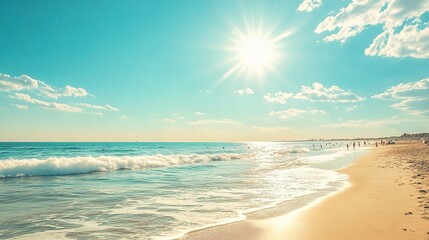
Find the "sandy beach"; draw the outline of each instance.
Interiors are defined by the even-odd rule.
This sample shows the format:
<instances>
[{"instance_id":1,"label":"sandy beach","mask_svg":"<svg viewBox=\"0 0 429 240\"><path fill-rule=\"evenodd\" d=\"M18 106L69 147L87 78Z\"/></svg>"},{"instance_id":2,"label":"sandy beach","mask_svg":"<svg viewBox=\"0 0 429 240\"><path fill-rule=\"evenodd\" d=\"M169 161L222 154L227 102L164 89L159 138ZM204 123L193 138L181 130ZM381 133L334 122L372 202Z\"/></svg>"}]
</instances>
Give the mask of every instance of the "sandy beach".
<instances>
[{"instance_id":1,"label":"sandy beach","mask_svg":"<svg viewBox=\"0 0 429 240\"><path fill-rule=\"evenodd\" d=\"M393 145L382 146L375 148L340 171L348 175L350 184L340 191L312 202L305 207L291 212L280 204L275 208L257 213L250 214L245 221L218 226L193 232L180 239L183 240L209 240L213 239L220 240L278 240L290 239L295 240L320 239L429 239L429 147L418 142L400 142ZM304 203L309 200L303 199Z\"/></svg>"},{"instance_id":2,"label":"sandy beach","mask_svg":"<svg viewBox=\"0 0 429 240\"><path fill-rule=\"evenodd\" d=\"M0 239L67 240L131 239L152 240L367 240L375 239L429 240L429 0L358 0L338 1L316 0L247 0L117 1L84 0L62 1L0 0Z\"/></svg>"}]
</instances>

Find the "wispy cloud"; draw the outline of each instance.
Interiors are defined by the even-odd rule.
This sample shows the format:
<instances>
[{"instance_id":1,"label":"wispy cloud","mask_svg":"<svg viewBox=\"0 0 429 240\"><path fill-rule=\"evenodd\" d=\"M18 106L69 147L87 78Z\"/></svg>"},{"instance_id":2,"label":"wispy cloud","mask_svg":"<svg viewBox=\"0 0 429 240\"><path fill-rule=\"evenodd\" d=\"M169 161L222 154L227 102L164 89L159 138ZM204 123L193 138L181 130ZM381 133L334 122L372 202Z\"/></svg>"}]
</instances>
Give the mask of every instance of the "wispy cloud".
<instances>
[{"instance_id":1,"label":"wispy cloud","mask_svg":"<svg viewBox=\"0 0 429 240\"><path fill-rule=\"evenodd\" d=\"M290 109L279 111L271 111L269 115L278 117L278 118L283 120L295 117L300 116L307 114L316 115L327 115L327 114L324 110L314 109L305 110L301 109L291 108Z\"/></svg>"},{"instance_id":2,"label":"wispy cloud","mask_svg":"<svg viewBox=\"0 0 429 240\"><path fill-rule=\"evenodd\" d=\"M119 111L119 109L115 107L113 107L109 105L103 105L105 106L98 105L94 105L86 103L77 103L76 105L86 108L88 108L100 110L117 111Z\"/></svg>"},{"instance_id":3,"label":"wispy cloud","mask_svg":"<svg viewBox=\"0 0 429 240\"><path fill-rule=\"evenodd\" d=\"M375 128L382 127L386 125L393 125L402 123L410 121L411 120L405 119L399 119L391 118L393 119L377 120L349 120L342 122L322 125L322 127L331 128Z\"/></svg>"},{"instance_id":4,"label":"wispy cloud","mask_svg":"<svg viewBox=\"0 0 429 240\"><path fill-rule=\"evenodd\" d=\"M313 83L312 86L302 86L301 92L297 93L295 96L296 99L303 99L312 101L317 102L357 102L362 101L366 98L360 97L353 93L349 90L346 91L335 85L328 88L324 87L322 83Z\"/></svg>"},{"instance_id":5,"label":"wispy cloud","mask_svg":"<svg viewBox=\"0 0 429 240\"><path fill-rule=\"evenodd\" d=\"M184 117L177 113L172 113L173 118L178 119L176 120L181 120L186 119Z\"/></svg>"},{"instance_id":6,"label":"wispy cloud","mask_svg":"<svg viewBox=\"0 0 429 240\"><path fill-rule=\"evenodd\" d=\"M200 90L200 93L205 94L209 94L212 92L209 90Z\"/></svg>"},{"instance_id":7,"label":"wispy cloud","mask_svg":"<svg viewBox=\"0 0 429 240\"><path fill-rule=\"evenodd\" d=\"M19 77L12 77L9 75L0 73L0 91L19 91L27 89L34 89L39 87L39 83L38 81L33 79L26 75L23 75Z\"/></svg>"},{"instance_id":8,"label":"wispy cloud","mask_svg":"<svg viewBox=\"0 0 429 240\"><path fill-rule=\"evenodd\" d=\"M335 103L342 102L342 103L349 102L357 102L362 101L366 98L358 96L349 90L344 90L339 87L335 85L328 88L323 86L323 84L315 82L310 86L303 85L301 88L301 91L295 94L293 93L280 92L272 94L268 93L263 97L267 102L284 104L289 99L293 99L308 100L314 102L331 102Z\"/></svg>"},{"instance_id":9,"label":"wispy cloud","mask_svg":"<svg viewBox=\"0 0 429 240\"><path fill-rule=\"evenodd\" d=\"M51 98L57 99L60 97L84 97L89 95L85 89L81 88L77 88L67 85L63 88L55 88L49 85L42 81L34 79L27 75L22 75L18 77L13 77L9 75L0 73L0 91L21 91L28 90L35 91L44 96Z\"/></svg>"},{"instance_id":10,"label":"wispy cloud","mask_svg":"<svg viewBox=\"0 0 429 240\"><path fill-rule=\"evenodd\" d=\"M297 10L303 12L310 12L317 8L319 8L322 4L322 0L304 0L299 6Z\"/></svg>"},{"instance_id":11,"label":"wispy cloud","mask_svg":"<svg viewBox=\"0 0 429 240\"><path fill-rule=\"evenodd\" d=\"M327 112L323 110L313 109L309 111L310 114L315 115L319 114L320 115L327 115Z\"/></svg>"},{"instance_id":12,"label":"wispy cloud","mask_svg":"<svg viewBox=\"0 0 429 240\"><path fill-rule=\"evenodd\" d=\"M290 97L291 99L294 95L293 93L279 92L271 94L272 93L268 93L262 98L264 98L266 102L273 103L285 104Z\"/></svg>"},{"instance_id":13,"label":"wispy cloud","mask_svg":"<svg viewBox=\"0 0 429 240\"><path fill-rule=\"evenodd\" d=\"M12 104L15 106L19 109L21 109L25 110L29 109L29 106L25 105L16 104Z\"/></svg>"},{"instance_id":14,"label":"wispy cloud","mask_svg":"<svg viewBox=\"0 0 429 240\"><path fill-rule=\"evenodd\" d=\"M235 94L244 95L244 94L249 95L253 95L254 93L253 89L249 88L245 88L247 89L239 89L234 91Z\"/></svg>"},{"instance_id":15,"label":"wispy cloud","mask_svg":"<svg viewBox=\"0 0 429 240\"><path fill-rule=\"evenodd\" d=\"M40 80L34 79L27 75L22 75L18 77L13 77L9 75L0 73L0 91L5 92L16 92L12 95L10 95L11 98L29 103L34 104L46 109L68 112L73 112L77 113L86 112L101 116L104 113L98 112L88 111L88 109L96 110L115 111L119 111L119 109L110 105L94 105L87 103L73 103L75 102L66 103L54 102L43 98L59 99L65 97L80 97L93 96L84 89L75 87L68 85L62 88L55 88ZM17 104L14 105L21 109L28 109L28 106ZM38 95L38 97L33 97L34 93Z\"/></svg>"},{"instance_id":16,"label":"wispy cloud","mask_svg":"<svg viewBox=\"0 0 429 240\"><path fill-rule=\"evenodd\" d=\"M275 116L279 118L280 119L287 119L301 115L302 115L307 112L304 110L294 108L290 108L292 109L289 109L281 111L271 111L270 116Z\"/></svg>"},{"instance_id":17,"label":"wispy cloud","mask_svg":"<svg viewBox=\"0 0 429 240\"><path fill-rule=\"evenodd\" d=\"M315 32L319 34L326 32L330 33L328 36L324 37L324 41L337 41L344 42L351 37L355 36L370 26L380 25L384 27L382 31L365 50L365 54L371 56L402 57L425 58L429 58L429 24L422 17L425 13L429 11L429 1L421 0L412 1L406 0L389 0L371 1L353 0L348 6L341 8L337 14L326 17L316 28Z\"/></svg>"},{"instance_id":18,"label":"wispy cloud","mask_svg":"<svg viewBox=\"0 0 429 240\"><path fill-rule=\"evenodd\" d=\"M194 112L194 115L198 116L202 116L206 114L205 113L199 112Z\"/></svg>"},{"instance_id":19,"label":"wispy cloud","mask_svg":"<svg viewBox=\"0 0 429 240\"><path fill-rule=\"evenodd\" d=\"M45 109L61 111L68 112L83 112L83 109L78 107L72 106L67 104L54 102L48 102L33 98L30 96L26 94L20 93L15 93L15 95L10 97L18 100L33 104L38 105Z\"/></svg>"},{"instance_id":20,"label":"wispy cloud","mask_svg":"<svg viewBox=\"0 0 429 240\"><path fill-rule=\"evenodd\" d=\"M401 110L409 113L415 115L429 114L429 78L426 78L419 81L406 83L401 83L386 90L385 92L372 96L373 98L378 99L389 100L397 102L391 106L394 108Z\"/></svg>"},{"instance_id":21,"label":"wispy cloud","mask_svg":"<svg viewBox=\"0 0 429 240\"><path fill-rule=\"evenodd\" d=\"M93 105L86 103L78 103L74 106L69 104L47 101L42 100L34 98L27 94L21 93L16 93L10 96L13 100L14 99L37 105L45 109L61 111L65 112L69 112L80 113L85 112L84 109L106 110L109 111L118 111L118 109L109 105L100 106L98 105ZM28 106L17 104L13 104L17 107L21 109L28 109ZM102 116L104 114L100 112L87 112L96 115Z\"/></svg>"},{"instance_id":22,"label":"wispy cloud","mask_svg":"<svg viewBox=\"0 0 429 240\"><path fill-rule=\"evenodd\" d=\"M188 122L189 125L239 125L243 124L235 120L229 119L206 119L202 120L192 121Z\"/></svg>"},{"instance_id":23,"label":"wispy cloud","mask_svg":"<svg viewBox=\"0 0 429 240\"><path fill-rule=\"evenodd\" d=\"M45 89L40 89L41 93L46 96L52 98L57 99L60 97L84 97L89 95L87 91L85 89L81 88L76 88L68 85L63 89L54 89L50 87L49 87Z\"/></svg>"},{"instance_id":24,"label":"wispy cloud","mask_svg":"<svg viewBox=\"0 0 429 240\"><path fill-rule=\"evenodd\" d=\"M401 83L388 89L384 92L379 94L374 95L373 98L384 99L389 100L406 99L410 99L410 98L414 99L427 98L429 97L428 93L429 85L429 78L426 78L419 81L406 83Z\"/></svg>"},{"instance_id":25,"label":"wispy cloud","mask_svg":"<svg viewBox=\"0 0 429 240\"><path fill-rule=\"evenodd\" d=\"M346 111L350 111L348 112L353 111L355 110L355 109L359 107L359 105L352 105L354 106L346 107Z\"/></svg>"},{"instance_id":26,"label":"wispy cloud","mask_svg":"<svg viewBox=\"0 0 429 240\"><path fill-rule=\"evenodd\" d=\"M251 129L259 131L268 132L272 132L287 131L292 129L290 127L278 126L271 127L263 126L252 126Z\"/></svg>"},{"instance_id":27,"label":"wispy cloud","mask_svg":"<svg viewBox=\"0 0 429 240\"><path fill-rule=\"evenodd\" d=\"M168 118L167 118L163 119L164 124L165 123L172 124L176 123L176 120L174 119Z\"/></svg>"}]
</instances>

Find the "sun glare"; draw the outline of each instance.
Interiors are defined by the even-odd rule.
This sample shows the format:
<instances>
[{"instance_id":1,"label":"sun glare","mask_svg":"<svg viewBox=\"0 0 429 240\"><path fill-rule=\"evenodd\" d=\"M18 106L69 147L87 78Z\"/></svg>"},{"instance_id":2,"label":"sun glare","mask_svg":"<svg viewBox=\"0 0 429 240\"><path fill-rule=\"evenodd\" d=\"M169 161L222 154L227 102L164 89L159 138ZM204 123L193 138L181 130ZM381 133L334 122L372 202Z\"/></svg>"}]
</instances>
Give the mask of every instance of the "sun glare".
<instances>
[{"instance_id":1,"label":"sun glare","mask_svg":"<svg viewBox=\"0 0 429 240\"><path fill-rule=\"evenodd\" d=\"M271 63L274 62L275 56L274 47L270 44L269 40L264 38L265 37L255 35L250 37L245 41L241 47L240 52L240 57L243 64L251 68L255 68L256 69L260 68L264 68Z\"/></svg>"},{"instance_id":2,"label":"sun glare","mask_svg":"<svg viewBox=\"0 0 429 240\"><path fill-rule=\"evenodd\" d=\"M262 27L256 28L251 28L247 24L246 31L243 31L236 29L232 31L232 39L233 45L227 49L232 53L233 57L229 61L233 66L224 74L223 78L226 78L234 74L240 75L245 74L249 77L256 77L259 79L263 79L268 72L276 72L276 68L283 58L283 54L281 42L283 40L290 35L290 32L285 32L276 36L272 36L271 31L264 32Z\"/></svg>"}]
</instances>

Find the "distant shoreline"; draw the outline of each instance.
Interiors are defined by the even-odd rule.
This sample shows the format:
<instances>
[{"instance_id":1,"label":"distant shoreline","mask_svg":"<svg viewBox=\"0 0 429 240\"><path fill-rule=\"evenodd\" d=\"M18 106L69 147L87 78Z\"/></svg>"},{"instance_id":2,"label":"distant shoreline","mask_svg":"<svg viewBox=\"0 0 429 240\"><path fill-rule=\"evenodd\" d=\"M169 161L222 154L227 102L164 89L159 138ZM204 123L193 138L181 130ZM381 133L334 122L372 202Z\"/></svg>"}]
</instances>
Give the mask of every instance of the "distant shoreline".
<instances>
[{"instance_id":1,"label":"distant shoreline","mask_svg":"<svg viewBox=\"0 0 429 240\"><path fill-rule=\"evenodd\" d=\"M400 136L369 137L349 138L342 138L320 139L308 139L286 140L257 141L253 140L254 141L141 141L137 140L131 141L0 141L0 145L2 143L234 143L257 142L303 142L338 141L373 141L389 139L394 139L398 141L406 141L419 140L423 138L429 138L429 133L419 133L409 134L405 133Z\"/></svg>"}]
</instances>

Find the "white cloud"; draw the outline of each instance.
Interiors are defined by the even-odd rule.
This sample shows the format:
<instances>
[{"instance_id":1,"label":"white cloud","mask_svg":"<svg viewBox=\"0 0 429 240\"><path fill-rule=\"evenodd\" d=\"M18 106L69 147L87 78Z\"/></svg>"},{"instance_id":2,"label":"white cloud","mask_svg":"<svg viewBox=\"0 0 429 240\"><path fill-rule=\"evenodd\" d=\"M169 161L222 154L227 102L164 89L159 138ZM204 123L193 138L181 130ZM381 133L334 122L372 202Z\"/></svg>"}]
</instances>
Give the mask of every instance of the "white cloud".
<instances>
[{"instance_id":1,"label":"white cloud","mask_svg":"<svg viewBox=\"0 0 429 240\"><path fill-rule=\"evenodd\" d=\"M188 122L189 125L240 125L243 124L235 120L227 119L206 119L204 120L200 120Z\"/></svg>"},{"instance_id":2,"label":"white cloud","mask_svg":"<svg viewBox=\"0 0 429 240\"><path fill-rule=\"evenodd\" d=\"M426 78L419 81L406 83L401 83L388 89L384 92L379 94L374 95L373 98L387 100L396 101L396 103L392 105L393 108L401 110L409 113L415 115L429 114L429 78Z\"/></svg>"},{"instance_id":3,"label":"white cloud","mask_svg":"<svg viewBox=\"0 0 429 240\"><path fill-rule=\"evenodd\" d=\"M167 118L163 119L163 122L166 123L171 124L176 123L176 120Z\"/></svg>"},{"instance_id":4,"label":"white cloud","mask_svg":"<svg viewBox=\"0 0 429 240\"><path fill-rule=\"evenodd\" d=\"M200 93L205 94L209 94L212 92L208 90L200 90Z\"/></svg>"},{"instance_id":5,"label":"white cloud","mask_svg":"<svg viewBox=\"0 0 429 240\"><path fill-rule=\"evenodd\" d=\"M277 92L277 93L270 94L272 93L268 93L262 98L264 98L266 102L273 103L285 104L289 98L291 98L295 95L291 93L281 92Z\"/></svg>"},{"instance_id":6,"label":"white cloud","mask_svg":"<svg viewBox=\"0 0 429 240\"><path fill-rule=\"evenodd\" d=\"M87 91L85 89L72 87L68 85L63 89L55 89L44 83L40 85L44 86L37 89L43 95L47 97L57 99L61 97L84 97L89 95Z\"/></svg>"},{"instance_id":7,"label":"white cloud","mask_svg":"<svg viewBox=\"0 0 429 240\"><path fill-rule=\"evenodd\" d=\"M428 92L429 91L424 91L429 89L429 78L426 78L419 81L406 83L401 83L388 89L384 92L379 94L374 95L373 98L384 99L389 100L404 99L415 98L413 99L427 98L429 97Z\"/></svg>"},{"instance_id":8,"label":"white cloud","mask_svg":"<svg viewBox=\"0 0 429 240\"><path fill-rule=\"evenodd\" d=\"M348 107L347 106L346 111L353 111L358 107L360 106L358 105L354 105L352 106Z\"/></svg>"},{"instance_id":9,"label":"white cloud","mask_svg":"<svg viewBox=\"0 0 429 240\"><path fill-rule=\"evenodd\" d=\"M104 114L100 112L95 112L94 115L101 116L105 115Z\"/></svg>"},{"instance_id":10,"label":"white cloud","mask_svg":"<svg viewBox=\"0 0 429 240\"><path fill-rule=\"evenodd\" d=\"M266 132L272 132L287 131L292 129L288 127L277 126L273 127L259 126L252 126L251 128L254 130Z\"/></svg>"},{"instance_id":11,"label":"white cloud","mask_svg":"<svg viewBox=\"0 0 429 240\"><path fill-rule=\"evenodd\" d=\"M287 119L301 115L302 115L307 112L305 110L295 109L297 108L293 108L289 109L281 111L271 111L270 116L276 116L280 119Z\"/></svg>"},{"instance_id":12,"label":"white cloud","mask_svg":"<svg viewBox=\"0 0 429 240\"><path fill-rule=\"evenodd\" d=\"M268 93L263 97L267 102L274 103L278 103L282 104L286 103L286 100L292 98L294 99L309 100L313 102L335 102L333 103L342 102L356 102L363 101L365 98L358 96L350 91L351 90L346 91L335 85L328 88L325 87L320 83L315 82L310 86L302 86L301 91L295 94L292 93L280 92L273 94Z\"/></svg>"},{"instance_id":13,"label":"white cloud","mask_svg":"<svg viewBox=\"0 0 429 240\"><path fill-rule=\"evenodd\" d=\"M80 97L87 96L88 94L86 90L82 88L75 88L68 85L65 88L65 96L69 96Z\"/></svg>"},{"instance_id":14,"label":"white cloud","mask_svg":"<svg viewBox=\"0 0 429 240\"><path fill-rule=\"evenodd\" d=\"M254 94L254 92L251 88L248 88L244 89L240 89L233 92L236 94L242 95L245 94L250 95Z\"/></svg>"},{"instance_id":15,"label":"white cloud","mask_svg":"<svg viewBox=\"0 0 429 240\"><path fill-rule=\"evenodd\" d=\"M328 88L326 88L320 83L313 83L312 86L302 86L301 91L295 95L295 99L302 99L309 100L315 102L356 102L363 101L365 98L358 96L350 91L351 90L346 91L342 89L335 85Z\"/></svg>"},{"instance_id":16,"label":"white cloud","mask_svg":"<svg viewBox=\"0 0 429 240\"><path fill-rule=\"evenodd\" d=\"M64 88L66 89L54 89L48 86L44 88L41 88L39 89L42 94L48 97L56 99L60 97L84 97L90 94L84 89L82 88L76 88L68 85Z\"/></svg>"},{"instance_id":17,"label":"white cloud","mask_svg":"<svg viewBox=\"0 0 429 240\"><path fill-rule=\"evenodd\" d=\"M20 109L24 109L25 110L29 108L27 105L13 104L15 106Z\"/></svg>"},{"instance_id":18,"label":"white cloud","mask_svg":"<svg viewBox=\"0 0 429 240\"><path fill-rule=\"evenodd\" d=\"M392 30L387 30L382 33L375 38L369 47L365 50L365 54L371 56L376 56L374 55L389 57L402 57L406 56L416 58L429 58L429 26L423 29L419 29L418 25L407 25L403 29L396 33Z\"/></svg>"},{"instance_id":19,"label":"white cloud","mask_svg":"<svg viewBox=\"0 0 429 240\"><path fill-rule=\"evenodd\" d=\"M89 95L85 89L81 88L77 88L67 85L64 89L58 88L54 88L42 81L34 79L26 75L22 75L18 77L12 77L9 75L0 73L0 91L19 91L28 90L37 91L41 94L47 97L56 99L60 97L83 97Z\"/></svg>"},{"instance_id":20,"label":"white cloud","mask_svg":"<svg viewBox=\"0 0 429 240\"><path fill-rule=\"evenodd\" d=\"M406 99L392 105L391 106L396 109L401 110L413 115L429 115L429 98L424 98L426 99Z\"/></svg>"},{"instance_id":21,"label":"white cloud","mask_svg":"<svg viewBox=\"0 0 429 240\"><path fill-rule=\"evenodd\" d=\"M194 112L194 115L198 116L202 116L206 114L205 113L199 112Z\"/></svg>"},{"instance_id":22,"label":"white cloud","mask_svg":"<svg viewBox=\"0 0 429 240\"><path fill-rule=\"evenodd\" d=\"M322 125L322 127L331 128L376 128L381 127L386 125L390 125L399 124L404 122L408 122L410 120L404 119L399 119L391 118L393 119L379 120L350 120L339 123L335 123Z\"/></svg>"},{"instance_id":23,"label":"white cloud","mask_svg":"<svg viewBox=\"0 0 429 240\"><path fill-rule=\"evenodd\" d=\"M313 115L317 114L322 115L327 115L327 112L323 110L313 109L308 112L311 112L309 113Z\"/></svg>"},{"instance_id":24,"label":"white cloud","mask_svg":"<svg viewBox=\"0 0 429 240\"><path fill-rule=\"evenodd\" d=\"M56 99L63 97L79 97L92 96L84 88L78 88L68 85L63 88L55 88L40 80L34 79L27 75L22 75L18 77L13 77L9 75L0 73L0 91L7 92L17 92L11 96L12 98L41 106L42 108L68 112L83 112L83 108L89 108L99 110L118 111L120 110L107 104L103 106L84 103L79 103L74 106L76 104L70 104L46 101L34 98L32 96L19 92L26 91L30 91L40 96ZM22 105L16 104L17 108L27 109ZM92 112L96 115L102 115L98 112Z\"/></svg>"},{"instance_id":25,"label":"white cloud","mask_svg":"<svg viewBox=\"0 0 429 240\"><path fill-rule=\"evenodd\" d=\"M291 118L304 115L306 114L317 115L327 115L327 112L323 111L325 110L313 109L305 110L293 108L292 108L290 109L289 109L281 111L271 111L269 115L271 116L275 116L282 120Z\"/></svg>"},{"instance_id":26,"label":"white cloud","mask_svg":"<svg viewBox=\"0 0 429 240\"><path fill-rule=\"evenodd\" d=\"M77 103L77 105L85 108L88 108L100 110L117 111L119 111L119 109L115 107L113 107L109 105L103 105L105 106L98 105L94 105L86 103Z\"/></svg>"},{"instance_id":27,"label":"white cloud","mask_svg":"<svg viewBox=\"0 0 429 240\"><path fill-rule=\"evenodd\" d=\"M428 22L424 22L421 16L429 11L429 1L425 0L382 0L378 1L372 0L353 0L348 6L341 8L337 14L329 16L320 23L314 31L319 34L329 31L329 35L324 38L324 41L337 41L344 42L349 38L355 36L370 26L380 25L383 26L383 30L373 41L369 47L365 50L365 54L371 56L402 57L425 58L429 58L429 26Z\"/></svg>"},{"instance_id":28,"label":"white cloud","mask_svg":"<svg viewBox=\"0 0 429 240\"><path fill-rule=\"evenodd\" d=\"M129 119L129 117L124 115L120 117L123 119Z\"/></svg>"},{"instance_id":29,"label":"white cloud","mask_svg":"<svg viewBox=\"0 0 429 240\"><path fill-rule=\"evenodd\" d=\"M185 119L185 118L177 113L172 113L172 116L176 119L181 120Z\"/></svg>"},{"instance_id":30,"label":"white cloud","mask_svg":"<svg viewBox=\"0 0 429 240\"><path fill-rule=\"evenodd\" d=\"M12 77L9 75L0 73L0 91L17 91L29 89L34 89L39 87L39 85L38 81L33 79L26 75L23 75L19 77Z\"/></svg>"},{"instance_id":31,"label":"white cloud","mask_svg":"<svg viewBox=\"0 0 429 240\"><path fill-rule=\"evenodd\" d=\"M84 110L81 108L72 106L67 104L52 102L48 102L36 99L33 98L26 94L20 93L15 93L15 96L11 96L12 98L37 105L41 106L43 108L51 110L55 110L67 112L81 112Z\"/></svg>"},{"instance_id":32,"label":"white cloud","mask_svg":"<svg viewBox=\"0 0 429 240\"><path fill-rule=\"evenodd\" d=\"M98 105L93 105L86 103L77 103L76 106L69 105L69 104L53 102L49 102L38 99L36 99L27 94L19 93L15 93L15 94L11 96L11 98L29 103L41 106L43 108L51 110L55 110L67 112L75 112L77 113L84 112L83 108L87 108L99 110L118 111L118 109L109 105L100 106ZM24 109L29 107L24 105L14 104L19 108ZM103 113L98 112L94 112L91 114L98 115L103 115Z\"/></svg>"},{"instance_id":33,"label":"white cloud","mask_svg":"<svg viewBox=\"0 0 429 240\"><path fill-rule=\"evenodd\" d=\"M303 12L310 12L317 8L319 8L322 4L322 0L304 0L299 6L297 10Z\"/></svg>"}]
</instances>

